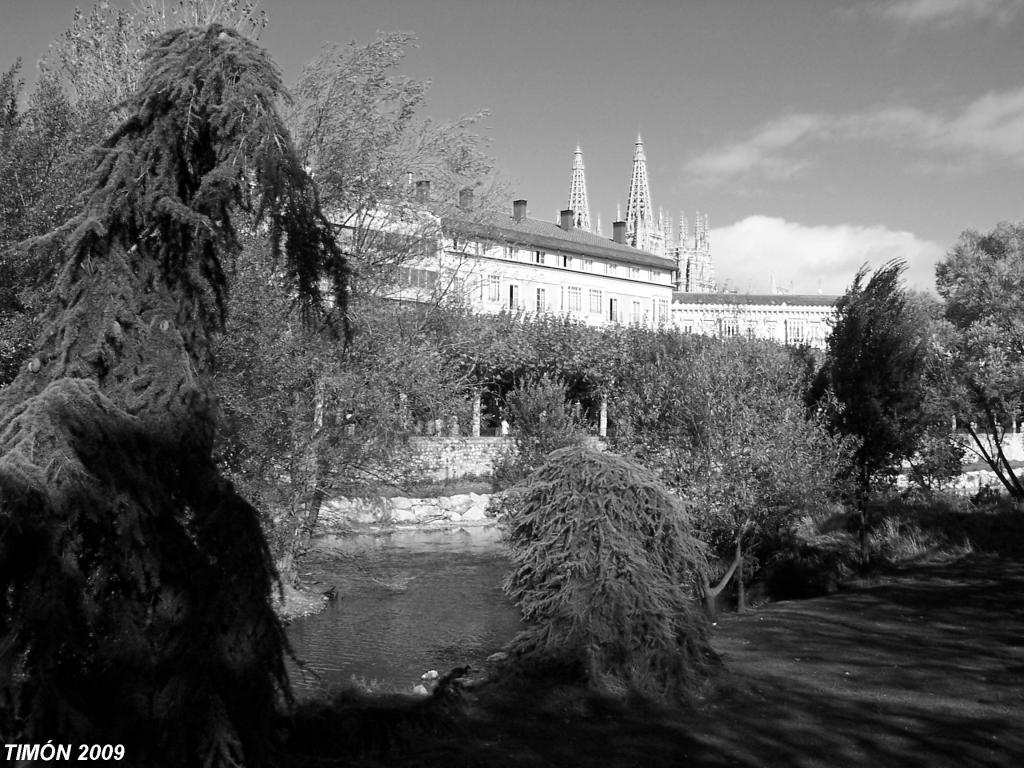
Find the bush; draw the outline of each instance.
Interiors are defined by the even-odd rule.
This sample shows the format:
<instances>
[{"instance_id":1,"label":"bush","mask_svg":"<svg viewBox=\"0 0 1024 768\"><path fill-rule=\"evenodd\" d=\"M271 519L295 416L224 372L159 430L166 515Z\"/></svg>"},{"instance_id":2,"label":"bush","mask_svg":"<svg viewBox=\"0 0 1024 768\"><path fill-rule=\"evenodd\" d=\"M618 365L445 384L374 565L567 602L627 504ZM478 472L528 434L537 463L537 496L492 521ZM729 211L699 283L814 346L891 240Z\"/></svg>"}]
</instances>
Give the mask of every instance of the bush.
<instances>
[{"instance_id":1,"label":"bush","mask_svg":"<svg viewBox=\"0 0 1024 768\"><path fill-rule=\"evenodd\" d=\"M565 385L546 376L528 377L507 394L503 415L512 424L512 436L515 446L495 468L494 477L498 487L506 488L522 480L541 464L546 456L553 450L579 444L586 436L586 429L580 418L567 402Z\"/></svg>"},{"instance_id":2,"label":"bush","mask_svg":"<svg viewBox=\"0 0 1024 768\"><path fill-rule=\"evenodd\" d=\"M504 585L506 593L517 603L530 627L512 642L513 656L523 668L561 669L595 690L616 693L633 691L664 700L683 699L715 657L708 643L707 620L693 600L695 575L707 567L703 547L694 537L690 509L647 470L626 459L578 446L553 451L539 470L513 494L514 504L505 511L513 568Z\"/></svg>"}]
</instances>

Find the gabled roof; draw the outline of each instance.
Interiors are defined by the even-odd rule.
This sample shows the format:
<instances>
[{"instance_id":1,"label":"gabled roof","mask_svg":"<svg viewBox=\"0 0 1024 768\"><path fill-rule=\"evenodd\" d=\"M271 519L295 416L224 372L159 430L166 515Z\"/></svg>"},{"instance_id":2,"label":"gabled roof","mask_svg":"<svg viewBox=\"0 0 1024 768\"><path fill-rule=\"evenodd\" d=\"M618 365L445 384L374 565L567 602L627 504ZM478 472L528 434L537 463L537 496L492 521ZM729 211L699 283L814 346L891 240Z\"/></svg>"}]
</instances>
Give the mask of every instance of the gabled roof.
<instances>
[{"instance_id":1,"label":"gabled roof","mask_svg":"<svg viewBox=\"0 0 1024 768\"><path fill-rule=\"evenodd\" d=\"M675 304L718 305L758 305L781 306L834 306L840 297L832 295L802 294L754 294L673 292L671 301Z\"/></svg>"},{"instance_id":2,"label":"gabled roof","mask_svg":"<svg viewBox=\"0 0 1024 768\"><path fill-rule=\"evenodd\" d=\"M464 235L502 242L512 245L527 246L554 252L604 259L632 265L654 267L667 270L675 269L675 260L629 246L580 229L562 229L558 224L529 218L516 221L511 214L487 211L474 214L472 219L455 220L450 218L446 223L449 230L458 231Z\"/></svg>"}]
</instances>

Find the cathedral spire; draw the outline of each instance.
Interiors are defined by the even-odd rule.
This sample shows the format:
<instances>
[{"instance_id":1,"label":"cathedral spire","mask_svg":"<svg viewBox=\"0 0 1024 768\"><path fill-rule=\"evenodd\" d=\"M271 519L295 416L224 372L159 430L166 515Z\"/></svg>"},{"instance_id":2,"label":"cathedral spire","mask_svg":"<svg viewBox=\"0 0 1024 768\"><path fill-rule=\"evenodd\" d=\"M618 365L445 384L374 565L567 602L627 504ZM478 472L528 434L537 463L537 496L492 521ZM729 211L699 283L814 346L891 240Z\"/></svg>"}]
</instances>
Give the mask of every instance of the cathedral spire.
<instances>
[{"instance_id":1,"label":"cathedral spire","mask_svg":"<svg viewBox=\"0 0 1024 768\"><path fill-rule=\"evenodd\" d=\"M591 231L589 209L584 172L585 168L583 161L581 148L577 145L574 156L570 189L567 208L574 211L574 224L575 228Z\"/></svg>"},{"instance_id":2,"label":"cathedral spire","mask_svg":"<svg viewBox=\"0 0 1024 768\"><path fill-rule=\"evenodd\" d=\"M635 247L644 248L647 233L654 228L653 216L650 196L646 158L642 137L639 133L634 151L632 174L629 189L626 214L626 233L627 241Z\"/></svg>"}]
</instances>

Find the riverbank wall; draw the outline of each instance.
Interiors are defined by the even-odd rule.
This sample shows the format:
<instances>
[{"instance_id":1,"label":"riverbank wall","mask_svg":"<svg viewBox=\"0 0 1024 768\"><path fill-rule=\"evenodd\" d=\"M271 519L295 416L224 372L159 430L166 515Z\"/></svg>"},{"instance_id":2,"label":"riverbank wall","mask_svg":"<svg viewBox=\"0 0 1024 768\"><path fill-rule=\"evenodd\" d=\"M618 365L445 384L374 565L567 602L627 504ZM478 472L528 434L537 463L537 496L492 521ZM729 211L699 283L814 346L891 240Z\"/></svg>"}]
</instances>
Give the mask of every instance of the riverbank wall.
<instances>
[{"instance_id":1,"label":"riverbank wall","mask_svg":"<svg viewBox=\"0 0 1024 768\"><path fill-rule=\"evenodd\" d=\"M382 529L411 526L423 526L486 525L496 522L487 512L491 494L466 493L429 498L413 497L387 497L383 496L329 499L323 503L318 520L317 533L340 533L363 529Z\"/></svg>"}]
</instances>

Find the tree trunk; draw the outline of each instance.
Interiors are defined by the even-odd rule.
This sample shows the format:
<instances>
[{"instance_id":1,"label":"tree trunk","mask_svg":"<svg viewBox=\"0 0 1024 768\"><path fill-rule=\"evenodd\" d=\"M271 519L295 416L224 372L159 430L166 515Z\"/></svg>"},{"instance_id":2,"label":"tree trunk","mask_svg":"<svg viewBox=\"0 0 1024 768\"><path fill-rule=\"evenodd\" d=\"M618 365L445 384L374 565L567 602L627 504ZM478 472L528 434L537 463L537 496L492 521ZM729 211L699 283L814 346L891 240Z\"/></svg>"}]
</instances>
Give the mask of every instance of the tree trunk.
<instances>
[{"instance_id":1,"label":"tree trunk","mask_svg":"<svg viewBox=\"0 0 1024 768\"><path fill-rule=\"evenodd\" d=\"M290 518L292 529L278 564L280 578L287 583L294 584L297 578L297 562L307 550L316 526L324 497L322 448L326 385L323 377L318 375L314 388L314 403L312 425L307 437L293 447L300 457L292 475L293 488Z\"/></svg>"},{"instance_id":2,"label":"tree trunk","mask_svg":"<svg viewBox=\"0 0 1024 768\"><path fill-rule=\"evenodd\" d=\"M1018 477L1006 457L1001 445L1002 433L994 416L990 411L986 410L986 416L989 423L989 434L995 447L995 455L989 452L972 425L968 425L968 430L974 440L982 459L988 464L1011 497L1016 500L1024 500L1024 485Z\"/></svg>"},{"instance_id":3,"label":"tree trunk","mask_svg":"<svg viewBox=\"0 0 1024 768\"><path fill-rule=\"evenodd\" d=\"M728 584L730 580L740 567L742 559L741 537L736 540L736 549L733 561L725 574L717 585L712 586L703 573L700 578L700 589L704 608L709 620L715 621L717 617L717 600L718 596Z\"/></svg>"}]
</instances>

